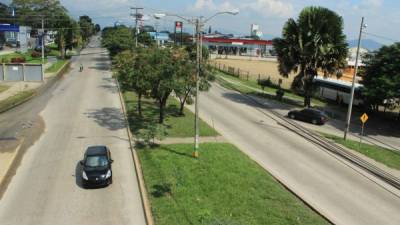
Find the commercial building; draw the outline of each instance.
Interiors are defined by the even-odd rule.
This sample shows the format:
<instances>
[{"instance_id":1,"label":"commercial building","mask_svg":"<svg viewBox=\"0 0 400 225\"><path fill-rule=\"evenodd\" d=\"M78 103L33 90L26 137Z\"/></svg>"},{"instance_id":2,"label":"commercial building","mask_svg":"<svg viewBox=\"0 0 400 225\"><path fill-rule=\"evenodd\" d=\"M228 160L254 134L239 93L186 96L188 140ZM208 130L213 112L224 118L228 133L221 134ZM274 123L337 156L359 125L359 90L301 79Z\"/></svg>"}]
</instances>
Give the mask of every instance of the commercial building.
<instances>
[{"instance_id":1,"label":"commercial building","mask_svg":"<svg viewBox=\"0 0 400 225\"><path fill-rule=\"evenodd\" d=\"M248 56L257 57L267 57L273 55L273 46L271 40L261 40L247 39L237 38L215 37L208 37L206 35L203 39L203 45L207 47L211 54L226 55Z\"/></svg>"},{"instance_id":2,"label":"commercial building","mask_svg":"<svg viewBox=\"0 0 400 225\"><path fill-rule=\"evenodd\" d=\"M152 39L156 41L157 45L162 46L169 42L170 42L170 40L169 33L165 32L148 32L148 33L151 37Z\"/></svg>"}]
</instances>

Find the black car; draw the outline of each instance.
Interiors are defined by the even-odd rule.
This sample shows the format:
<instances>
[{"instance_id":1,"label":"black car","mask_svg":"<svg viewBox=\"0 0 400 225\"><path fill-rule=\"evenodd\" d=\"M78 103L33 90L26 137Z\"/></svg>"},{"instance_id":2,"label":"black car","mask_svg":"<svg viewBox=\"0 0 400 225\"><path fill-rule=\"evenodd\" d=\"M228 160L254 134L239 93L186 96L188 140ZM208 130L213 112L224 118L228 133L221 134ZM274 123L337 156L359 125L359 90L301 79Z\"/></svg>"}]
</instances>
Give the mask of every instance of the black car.
<instances>
[{"instance_id":1,"label":"black car","mask_svg":"<svg viewBox=\"0 0 400 225\"><path fill-rule=\"evenodd\" d=\"M79 162L82 166L82 181L83 187L98 186L103 186L108 185L112 183L112 171L111 164L114 162L111 158L111 153L109 149L105 146L92 146L87 148L86 153L85 151L84 159Z\"/></svg>"},{"instance_id":2,"label":"black car","mask_svg":"<svg viewBox=\"0 0 400 225\"><path fill-rule=\"evenodd\" d=\"M327 115L323 112L316 109L309 108L298 111L299 110L293 110L288 113L288 117L292 119L302 120L303 121L310 122L313 124L318 124L323 125L328 119Z\"/></svg>"}]
</instances>

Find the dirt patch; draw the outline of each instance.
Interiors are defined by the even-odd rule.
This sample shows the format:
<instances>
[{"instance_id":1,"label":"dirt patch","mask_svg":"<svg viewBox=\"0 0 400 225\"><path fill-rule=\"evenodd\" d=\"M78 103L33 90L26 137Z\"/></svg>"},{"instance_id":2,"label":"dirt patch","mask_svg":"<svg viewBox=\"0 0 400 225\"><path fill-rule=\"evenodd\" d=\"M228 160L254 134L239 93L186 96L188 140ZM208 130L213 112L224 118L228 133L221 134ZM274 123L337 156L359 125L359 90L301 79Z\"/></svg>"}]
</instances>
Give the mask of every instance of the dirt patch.
<instances>
[{"instance_id":1,"label":"dirt patch","mask_svg":"<svg viewBox=\"0 0 400 225\"><path fill-rule=\"evenodd\" d=\"M237 73L239 68L240 77L243 79L247 79L247 74L249 79L256 80L260 77L260 79L266 79L270 78L273 84L278 84L280 78L282 81L282 88L289 89L292 82L296 74L290 74L288 78L281 76L278 69L278 62L270 61L253 60L235 59L216 59L211 62L218 67L222 67L225 66L225 68L230 67L234 68Z\"/></svg>"},{"instance_id":2,"label":"dirt patch","mask_svg":"<svg viewBox=\"0 0 400 225\"><path fill-rule=\"evenodd\" d=\"M15 151L19 144L20 144L20 140L19 140L16 138L2 138L4 139L0 139L0 153L9 153Z\"/></svg>"},{"instance_id":3,"label":"dirt patch","mask_svg":"<svg viewBox=\"0 0 400 225\"><path fill-rule=\"evenodd\" d=\"M37 116L32 122L32 126L26 129L23 129L17 137L13 139L7 140L2 140L1 144L2 148L0 148L2 152L5 151L11 152L16 150L20 144L21 144L18 152L10 166L0 186L0 201L12 178L15 174L22 160L24 155L29 148L38 140L45 129L45 125L44 121L41 116ZM4 149L3 147L2 143L5 143Z\"/></svg>"}]
</instances>

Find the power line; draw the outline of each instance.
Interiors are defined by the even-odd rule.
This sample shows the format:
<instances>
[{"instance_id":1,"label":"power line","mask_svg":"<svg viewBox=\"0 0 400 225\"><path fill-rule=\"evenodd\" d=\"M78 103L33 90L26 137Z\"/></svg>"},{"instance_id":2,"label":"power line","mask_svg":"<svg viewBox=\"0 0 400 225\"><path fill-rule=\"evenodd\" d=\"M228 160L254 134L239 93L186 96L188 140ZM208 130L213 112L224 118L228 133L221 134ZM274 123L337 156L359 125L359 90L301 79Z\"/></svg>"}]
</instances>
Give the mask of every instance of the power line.
<instances>
[{"instance_id":1,"label":"power line","mask_svg":"<svg viewBox=\"0 0 400 225\"><path fill-rule=\"evenodd\" d=\"M380 35L375 34L367 32L363 32L363 33L368 35L371 36L382 39L393 42L400 42L400 40L396 40L391 38Z\"/></svg>"}]
</instances>

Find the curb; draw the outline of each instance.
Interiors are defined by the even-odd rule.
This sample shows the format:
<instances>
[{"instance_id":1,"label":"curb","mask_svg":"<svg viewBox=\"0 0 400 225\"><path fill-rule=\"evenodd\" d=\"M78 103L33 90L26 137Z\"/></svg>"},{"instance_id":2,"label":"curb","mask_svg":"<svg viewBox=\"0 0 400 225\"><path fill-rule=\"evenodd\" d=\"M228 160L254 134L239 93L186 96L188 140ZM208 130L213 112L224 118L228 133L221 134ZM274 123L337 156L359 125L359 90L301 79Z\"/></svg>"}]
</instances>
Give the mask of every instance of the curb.
<instances>
[{"instance_id":1,"label":"curb","mask_svg":"<svg viewBox=\"0 0 400 225\"><path fill-rule=\"evenodd\" d=\"M122 110L124 115L124 119L127 125L126 127L128 135L130 148L134 163L138 182L139 184L139 188L141 195L142 204L145 216L145 218L147 225L154 225L154 220L152 215L151 208L148 197L143 176L141 165L137 153L134 149L133 145L132 144L132 135L130 130L130 126L128 120L125 103L123 98L118 80L115 78L122 107Z\"/></svg>"},{"instance_id":2,"label":"curb","mask_svg":"<svg viewBox=\"0 0 400 225\"><path fill-rule=\"evenodd\" d=\"M45 83L39 87L35 89L33 89L33 93L29 96L22 100L3 109L0 109L0 114L10 110L28 101L47 90L49 88L65 73L70 66L71 62L72 61L69 61L55 73L58 74L52 78L51 78Z\"/></svg>"},{"instance_id":3,"label":"curb","mask_svg":"<svg viewBox=\"0 0 400 225\"><path fill-rule=\"evenodd\" d=\"M14 168L15 162L16 164L16 159L17 159L20 153L21 147L24 140L21 140L21 141L16 148L13 156L12 157L11 161L9 164L8 169L7 167L5 174L4 172L3 178L0 178L0 200L1 200L3 195L3 191L5 190L4 182L10 179L11 168Z\"/></svg>"}]
</instances>

